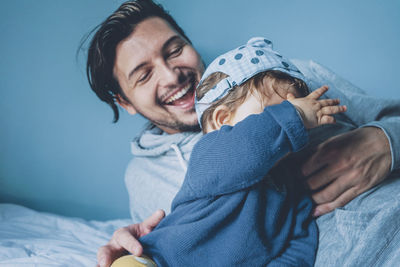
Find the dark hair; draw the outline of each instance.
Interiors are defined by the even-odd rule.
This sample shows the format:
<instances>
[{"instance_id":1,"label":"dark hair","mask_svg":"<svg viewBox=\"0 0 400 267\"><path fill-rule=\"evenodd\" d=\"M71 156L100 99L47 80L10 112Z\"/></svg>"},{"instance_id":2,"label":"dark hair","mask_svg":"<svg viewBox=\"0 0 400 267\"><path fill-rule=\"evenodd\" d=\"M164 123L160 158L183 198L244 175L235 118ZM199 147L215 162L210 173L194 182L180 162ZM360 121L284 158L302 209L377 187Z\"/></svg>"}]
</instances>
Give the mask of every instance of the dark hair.
<instances>
[{"instance_id":1,"label":"dark hair","mask_svg":"<svg viewBox=\"0 0 400 267\"><path fill-rule=\"evenodd\" d=\"M112 109L114 113L114 118L113 122L117 122L119 118L119 111L116 102L116 96L118 95L122 97L124 101L130 103L113 74L113 70L115 61L116 47L120 42L128 37L134 30L136 25L148 18L153 17L158 17L164 20L190 43L190 41L185 34L172 17L160 4L156 4L151 0L136 0L123 3L117 10L104 21L90 32L86 38L82 43L86 41L90 35L94 34L89 46L86 67L86 74L91 88L101 100L107 103Z\"/></svg>"}]
</instances>

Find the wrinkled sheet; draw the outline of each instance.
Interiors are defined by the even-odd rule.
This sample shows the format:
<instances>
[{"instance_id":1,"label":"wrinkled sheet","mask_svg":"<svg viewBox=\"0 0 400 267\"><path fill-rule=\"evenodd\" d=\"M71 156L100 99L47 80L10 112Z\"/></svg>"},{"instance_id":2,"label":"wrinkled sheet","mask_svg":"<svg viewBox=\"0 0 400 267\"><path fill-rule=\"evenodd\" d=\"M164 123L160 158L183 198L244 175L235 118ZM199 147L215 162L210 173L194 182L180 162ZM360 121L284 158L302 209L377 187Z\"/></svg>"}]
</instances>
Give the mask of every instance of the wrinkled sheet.
<instances>
[{"instance_id":1,"label":"wrinkled sheet","mask_svg":"<svg viewBox=\"0 0 400 267\"><path fill-rule=\"evenodd\" d=\"M11 266L96 266L96 257L97 249L108 241L115 229L130 224L131 220L93 221L88 221L78 218L66 217L48 213L34 211L25 207L12 204L0 204L0 267Z\"/></svg>"}]
</instances>

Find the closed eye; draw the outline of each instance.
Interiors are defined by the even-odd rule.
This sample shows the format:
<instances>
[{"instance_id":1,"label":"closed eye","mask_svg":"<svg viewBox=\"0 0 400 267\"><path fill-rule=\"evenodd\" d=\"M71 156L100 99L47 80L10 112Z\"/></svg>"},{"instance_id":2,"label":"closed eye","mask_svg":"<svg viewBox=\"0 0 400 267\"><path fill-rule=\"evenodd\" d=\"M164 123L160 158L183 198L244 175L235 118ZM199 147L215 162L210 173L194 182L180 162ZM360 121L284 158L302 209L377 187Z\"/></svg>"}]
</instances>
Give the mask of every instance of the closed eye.
<instances>
[{"instance_id":1,"label":"closed eye","mask_svg":"<svg viewBox=\"0 0 400 267\"><path fill-rule=\"evenodd\" d=\"M138 82L142 82L146 80L150 75L150 71L146 71L142 74L141 74L137 81Z\"/></svg>"},{"instance_id":2,"label":"closed eye","mask_svg":"<svg viewBox=\"0 0 400 267\"><path fill-rule=\"evenodd\" d=\"M180 45L176 47L172 50L170 52L168 55L168 58L172 58L176 57L180 55L183 49L183 45Z\"/></svg>"}]
</instances>

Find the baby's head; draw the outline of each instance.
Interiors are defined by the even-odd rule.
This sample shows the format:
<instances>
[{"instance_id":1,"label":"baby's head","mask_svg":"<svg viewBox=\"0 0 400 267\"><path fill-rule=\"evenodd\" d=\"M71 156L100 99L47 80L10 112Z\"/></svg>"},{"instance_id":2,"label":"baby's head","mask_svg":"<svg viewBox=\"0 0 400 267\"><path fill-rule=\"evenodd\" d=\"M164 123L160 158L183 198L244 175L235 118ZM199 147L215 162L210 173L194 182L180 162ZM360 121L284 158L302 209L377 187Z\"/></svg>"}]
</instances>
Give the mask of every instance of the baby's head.
<instances>
[{"instance_id":1,"label":"baby's head","mask_svg":"<svg viewBox=\"0 0 400 267\"><path fill-rule=\"evenodd\" d=\"M291 93L297 97L308 95L308 88L300 71L287 59L278 54L276 51L272 50L272 43L264 38L257 37L249 40L247 44L226 53L220 56L211 63L206 70L196 90L196 110L200 124L205 133L218 129L224 124L233 125L251 114L261 113L265 106L279 103L286 99L287 94Z\"/></svg>"}]
</instances>

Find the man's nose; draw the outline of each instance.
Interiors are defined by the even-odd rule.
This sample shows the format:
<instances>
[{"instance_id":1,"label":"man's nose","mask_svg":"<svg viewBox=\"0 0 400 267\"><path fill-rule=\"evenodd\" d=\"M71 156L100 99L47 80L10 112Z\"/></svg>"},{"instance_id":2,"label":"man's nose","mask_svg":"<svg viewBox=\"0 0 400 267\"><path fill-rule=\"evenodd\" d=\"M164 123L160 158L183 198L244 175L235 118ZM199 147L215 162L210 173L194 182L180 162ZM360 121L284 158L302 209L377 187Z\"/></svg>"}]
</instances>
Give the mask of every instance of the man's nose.
<instances>
[{"instance_id":1,"label":"man's nose","mask_svg":"<svg viewBox=\"0 0 400 267\"><path fill-rule=\"evenodd\" d=\"M181 73L179 69L179 68L172 66L168 64L162 64L160 67L159 73L160 81L160 85L164 87L175 87L181 83L182 77Z\"/></svg>"}]
</instances>

